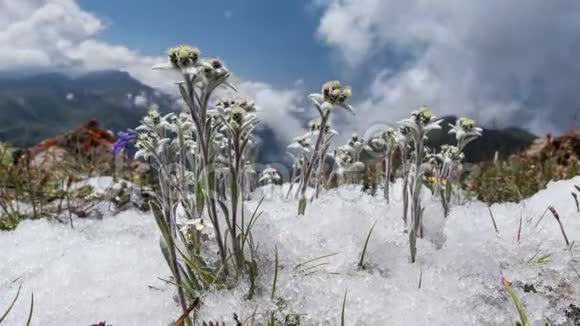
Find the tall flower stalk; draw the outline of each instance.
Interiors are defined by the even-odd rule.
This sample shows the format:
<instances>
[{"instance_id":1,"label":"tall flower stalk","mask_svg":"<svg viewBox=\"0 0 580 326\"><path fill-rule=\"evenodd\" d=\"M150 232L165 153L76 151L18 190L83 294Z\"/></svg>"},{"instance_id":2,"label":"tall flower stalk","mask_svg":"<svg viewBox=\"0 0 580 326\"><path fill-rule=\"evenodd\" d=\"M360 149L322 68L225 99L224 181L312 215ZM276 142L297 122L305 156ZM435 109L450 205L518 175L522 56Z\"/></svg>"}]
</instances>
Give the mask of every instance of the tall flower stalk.
<instances>
[{"instance_id":1,"label":"tall flower stalk","mask_svg":"<svg viewBox=\"0 0 580 326\"><path fill-rule=\"evenodd\" d=\"M459 153L463 153L465 147L471 142L481 136L483 131L482 128L476 127L474 120L466 117L462 117L457 120L455 125L448 125L452 128L449 130L449 134L454 134L457 142L456 148ZM445 200L449 203L451 199L452 189L453 184L457 183L457 173L450 173L450 174L447 180L447 184L445 194L446 199ZM455 167L460 166L460 162L455 161ZM462 158L460 156L460 161Z\"/></svg>"},{"instance_id":2,"label":"tall flower stalk","mask_svg":"<svg viewBox=\"0 0 580 326\"><path fill-rule=\"evenodd\" d=\"M329 81L323 85L322 90L320 94L312 94L309 96L316 108L320 118L320 125L319 129L323 131L326 129L332 110L338 107L346 110L352 113L352 108L347 102L351 95L351 91L350 87L344 86L338 81ZM318 132L315 144L310 156L305 163L303 177L301 181L299 192L299 196L298 215L304 215L307 203L306 195L306 191L309 185L314 166L319 162L320 155L322 155L322 150L325 143L325 132Z\"/></svg>"},{"instance_id":3,"label":"tall flower stalk","mask_svg":"<svg viewBox=\"0 0 580 326\"><path fill-rule=\"evenodd\" d=\"M329 121L323 129L318 120L314 120L309 123L310 130L309 135L316 136L320 133L324 134L322 139L321 152L318 156L318 161L315 174L315 195L311 197L311 202L314 198L318 198L320 191L325 166L325 162L328 155L328 151L331 144L332 138L338 134L335 130L331 128Z\"/></svg>"},{"instance_id":4,"label":"tall flower stalk","mask_svg":"<svg viewBox=\"0 0 580 326\"><path fill-rule=\"evenodd\" d=\"M253 285L257 272L257 265L253 259L255 247L251 238L250 227L245 225L243 210L244 186L249 167L248 153L252 145L251 134L257 122L253 102L229 99L218 101L214 110L211 105L216 89L223 86L235 89L228 81L230 73L218 58L201 58L199 49L184 45L180 45L168 51L168 62L152 67L156 69L168 69L178 72L182 79L177 84L185 105L185 111L177 115L172 113L162 117L157 111L151 111L143 118L142 125L137 128L136 157L150 161L159 174L159 190L152 205L152 211L162 235L161 248L173 275L177 288L179 302L185 314L189 314L188 305L198 297L200 292L209 288L229 286L240 275L248 275ZM244 255L244 247L247 243L252 257L248 261ZM221 231L224 221L226 226L226 232ZM192 325L192 320L186 319L186 324ZM209 241L213 237L215 248ZM219 257L212 257L217 250ZM234 259L231 264L229 252ZM233 267L235 274L230 273Z\"/></svg>"},{"instance_id":5,"label":"tall flower stalk","mask_svg":"<svg viewBox=\"0 0 580 326\"><path fill-rule=\"evenodd\" d=\"M304 166L307 159L310 156L313 149L311 142L310 132L300 137L295 137L292 143L287 147L288 155L293 159L292 168L292 172L288 191L286 195L286 199L290 199L294 186L297 180L300 183L299 187L301 187L301 183L303 179L303 175L305 171Z\"/></svg>"},{"instance_id":6,"label":"tall flower stalk","mask_svg":"<svg viewBox=\"0 0 580 326\"><path fill-rule=\"evenodd\" d=\"M384 175L385 173L384 188L384 197L387 203L391 202L390 201L390 185L393 166L393 158L395 151L397 147L397 140L395 132L393 128L388 128L379 133L378 137L372 140L376 147L380 148L383 150L385 157L385 168Z\"/></svg>"},{"instance_id":7,"label":"tall flower stalk","mask_svg":"<svg viewBox=\"0 0 580 326\"><path fill-rule=\"evenodd\" d=\"M218 102L217 107L220 113L221 125L221 131L227 135L227 144L226 157L228 158L230 199L229 218L226 218L226 223L231 236L231 243L236 263L238 269L242 269L244 262L243 252L240 250L241 245L237 236L239 200L243 198L241 185L243 176L243 168L245 157L251 143L251 134L257 121L256 111L253 102L249 101L226 100Z\"/></svg>"},{"instance_id":8,"label":"tall flower stalk","mask_svg":"<svg viewBox=\"0 0 580 326\"><path fill-rule=\"evenodd\" d=\"M411 129L403 125L399 127L399 129L396 134L396 139L398 147L400 152L403 183L402 189L403 207L403 222L407 225L408 218L409 200L409 179L410 165L411 163L409 159L409 144L411 140Z\"/></svg>"},{"instance_id":9,"label":"tall flower stalk","mask_svg":"<svg viewBox=\"0 0 580 326\"><path fill-rule=\"evenodd\" d=\"M434 188L434 195L440 198L444 212L444 216L447 217L450 210L450 196L452 189L452 179L456 172L460 170L461 162L464 158L464 154L460 152L456 146L448 145L442 145L440 153L431 156L430 162L434 168L433 170L435 179Z\"/></svg>"},{"instance_id":10,"label":"tall flower stalk","mask_svg":"<svg viewBox=\"0 0 580 326\"><path fill-rule=\"evenodd\" d=\"M410 129L414 145L414 150L413 183L411 191L412 195L411 206L411 221L409 233L410 253L410 259L413 264L416 260L416 240L422 226L422 214L423 210L421 204L420 198L423 181L422 178L424 173L422 165L424 156L424 142L427 138L427 134L432 130L441 128L439 124L443 120L435 120L435 116L433 116L429 108L424 106L413 112L410 118L400 121L401 125Z\"/></svg>"}]
</instances>

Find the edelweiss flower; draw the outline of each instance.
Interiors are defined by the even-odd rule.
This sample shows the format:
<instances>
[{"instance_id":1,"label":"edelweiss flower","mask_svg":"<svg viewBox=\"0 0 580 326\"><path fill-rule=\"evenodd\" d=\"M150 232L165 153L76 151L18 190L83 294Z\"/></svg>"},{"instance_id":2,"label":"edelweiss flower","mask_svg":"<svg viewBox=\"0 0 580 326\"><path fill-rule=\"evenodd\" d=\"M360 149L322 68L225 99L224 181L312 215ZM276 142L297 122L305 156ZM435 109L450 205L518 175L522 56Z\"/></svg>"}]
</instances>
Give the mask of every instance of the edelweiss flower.
<instances>
[{"instance_id":1,"label":"edelweiss flower","mask_svg":"<svg viewBox=\"0 0 580 326\"><path fill-rule=\"evenodd\" d=\"M324 111L328 111L336 107L340 107L352 113L353 111L352 107L347 103L352 94L352 89L348 86L343 86L339 81L333 80L335 81L329 81L323 84L322 89L320 94L316 93L308 95L309 97L315 104L318 108Z\"/></svg>"},{"instance_id":2,"label":"edelweiss flower","mask_svg":"<svg viewBox=\"0 0 580 326\"><path fill-rule=\"evenodd\" d=\"M280 176L276 169L273 168L269 166L267 166L262 172L260 175L259 182L269 184L280 181Z\"/></svg>"},{"instance_id":3,"label":"edelweiss flower","mask_svg":"<svg viewBox=\"0 0 580 326\"><path fill-rule=\"evenodd\" d=\"M136 146L137 150L135 154L135 159L143 158L146 160L153 155L154 151L154 142L157 142L155 135L151 132L146 131L146 132L139 133L135 146Z\"/></svg>"},{"instance_id":4,"label":"edelweiss flower","mask_svg":"<svg viewBox=\"0 0 580 326\"><path fill-rule=\"evenodd\" d=\"M216 107L224 124L223 130L227 129L233 132L239 133L247 136L254 126L257 121L257 117L255 113L257 111L253 101L245 100L224 99L216 102Z\"/></svg>"},{"instance_id":5,"label":"edelweiss flower","mask_svg":"<svg viewBox=\"0 0 580 326\"><path fill-rule=\"evenodd\" d=\"M309 153L312 149L311 139L309 134L302 135L304 136L294 138L292 143L287 147L290 150L296 150L301 153Z\"/></svg>"},{"instance_id":6,"label":"edelweiss flower","mask_svg":"<svg viewBox=\"0 0 580 326\"><path fill-rule=\"evenodd\" d=\"M357 134L358 133L353 133L344 148L352 152L353 153L353 157L355 161L358 161L363 150L370 151L372 152L372 148L369 146L365 144L364 139Z\"/></svg>"},{"instance_id":7,"label":"edelweiss flower","mask_svg":"<svg viewBox=\"0 0 580 326\"><path fill-rule=\"evenodd\" d=\"M200 232L207 228L212 228L213 226L209 223L205 222L203 219L199 218L197 219L192 219L188 220L181 226L180 231L184 233L188 232L191 228L192 227L196 228L195 229L195 230Z\"/></svg>"},{"instance_id":8,"label":"edelweiss flower","mask_svg":"<svg viewBox=\"0 0 580 326\"><path fill-rule=\"evenodd\" d=\"M182 132L189 131L193 130L193 122L190 114L184 112L180 112L178 116L173 113L168 114L164 120L168 121L167 125L167 129L168 129L176 133Z\"/></svg>"},{"instance_id":9,"label":"edelweiss flower","mask_svg":"<svg viewBox=\"0 0 580 326\"><path fill-rule=\"evenodd\" d=\"M400 126L396 132L396 141L399 145L401 147L405 149L406 149L411 139L412 135L412 133L409 127L404 126Z\"/></svg>"},{"instance_id":10,"label":"edelweiss flower","mask_svg":"<svg viewBox=\"0 0 580 326\"><path fill-rule=\"evenodd\" d=\"M352 148L344 145L337 148L334 153L335 160L339 165L339 166L343 167L352 163L353 161L352 152Z\"/></svg>"},{"instance_id":11,"label":"edelweiss flower","mask_svg":"<svg viewBox=\"0 0 580 326\"><path fill-rule=\"evenodd\" d=\"M211 79L218 79L223 77L228 74L228 72L223 64L220 60L219 58L211 58L203 61L202 64L204 67L204 72L206 76L207 77Z\"/></svg>"},{"instance_id":12,"label":"edelweiss flower","mask_svg":"<svg viewBox=\"0 0 580 326\"><path fill-rule=\"evenodd\" d=\"M321 123L320 119L314 119L308 122L308 126L309 132L306 134L309 136L316 136L319 134L321 127ZM331 124L327 122L324 128L324 135L330 135L334 136L338 134L337 130L332 129Z\"/></svg>"},{"instance_id":13,"label":"edelweiss flower","mask_svg":"<svg viewBox=\"0 0 580 326\"><path fill-rule=\"evenodd\" d=\"M167 53L168 57L168 62L154 65L152 69L174 69L179 71L185 74L197 74L197 69L196 67L200 54L199 48L195 48L185 44L181 44L176 47L168 49Z\"/></svg>"},{"instance_id":14,"label":"edelweiss flower","mask_svg":"<svg viewBox=\"0 0 580 326\"><path fill-rule=\"evenodd\" d=\"M411 117L403 120L399 122L403 127L407 127L411 132L417 142L420 138L424 138L429 131L436 129L441 129L440 124L442 120L435 120L436 117L432 115L431 111L428 107L424 106L417 110L412 112Z\"/></svg>"},{"instance_id":15,"label":"edelweiss flower","mask_svg":"<svg viewBox=\"0 0 580 326\"><path fill-rule=\"evenodd\" d=\"M201 68L204 76L209 88L212 89L220 85L227 86L237 93L237 89L230 83L226 80L229 78L230 74L229 72L220 59L216 58L209 58L201 61Z\"/></svg>"},{"instance_id":16,"label":"edelweiss flower","mask_svg":"<svg viewBox=\"0 0 580 326\"><path fill-rule=\"evenodd\" d=\"M387 152L392 152L395 148L396 143L397 145L397 134L393 128L387 128L380 132L377 136L373 137L370 141L370 147L374 150L379 150Z\"/></svg>"},{"instance_id":17,"label":"edelweiss flower","mask_svg":"<svg viewBox=\"0 0 580 326\"><path fill-rule=\"evenodd\" d=\"M433 160L437 165L441 167L440 173L441 177L445 178L449 177L452 173L452 171L457 169L461 167L461 162L465 157L458 147L451 145L442 145L440 153L435 155L431 155Z\"/></svg>"},{"instance_id":18,"label":"edelweiss flower","mask_svg":"<svg viewBox=\"0 0 580 326\"><path fill-rule=\"evenodd\" d=\"M150 110L144 117L142 123L143 121L143 126L148 128L151 130L155 130L160 124L162 120L162 119L158 111L154 110ZM135 130L139 131L145 128L138 128Z\"/></svg>"},{"instance_id":19,"label":"edelweiss flower","mask_svg":"<svg viewBox=\"0 0 580 326\"><path fill-rule=\"evenodd\" d=\"M482 135L482 129L475 126L475 121L469 118L464 117L457 119L455 125L448 124L451 127L448 134L455 134L459 149L461 150L470 142Z\"/></svg>"}]
</instances>

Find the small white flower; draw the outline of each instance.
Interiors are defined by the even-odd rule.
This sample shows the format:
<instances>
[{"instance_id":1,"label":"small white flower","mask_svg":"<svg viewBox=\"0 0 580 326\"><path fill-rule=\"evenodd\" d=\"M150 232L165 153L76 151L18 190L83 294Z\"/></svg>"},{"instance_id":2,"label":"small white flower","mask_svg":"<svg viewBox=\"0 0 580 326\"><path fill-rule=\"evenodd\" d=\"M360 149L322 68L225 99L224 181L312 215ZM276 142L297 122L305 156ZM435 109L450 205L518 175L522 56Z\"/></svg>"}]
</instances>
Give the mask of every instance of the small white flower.
<instances>
[{"instance_id":1,"label":"small white flower","mask_svg":"<svg viewBox=\"0 0 580 326\"><path fill-rule=\"evenodd\" d=\"M411 117L403 120L399 121L402 127L405 127L412 132L413 137L416 142L421 141L424 139L429 131L437 129L441 129L440 123L442 122L442 119L436 120L436 116L433 116L429 108L424 106L417 110L412 112Z\"/></svg>"},{"instance_id":2,"label":"small white flower","mask_svg":"<svg viewBox=\"0 0 580 326\"><path fill-rule=\"evenodd\" d=\"M262 172L260 175L259 182L264 182L262 183L270 184L274 182L280 181L280 176L276 169L273 168L269 166L267 166Z\"/></svg>"},{"instance_id":3,"label":"small white flower","mask_svg":"<svg viewBox=\"0 0 580 326\"><path fill-rule=\"evenodd\" d=\"M207 228L213 228L213 227L210 223L204 222L206 221L200 218L196 218L198 219L192 219L188 220L184 223L180 229L180 231L184 233L188 231L192 227L194 227L196 231L200 232Z\"/></svg>"},{"instance_id":4,"label":"small white flower","mask_svg":"<svg viewBox=\"0 0 580 326\"><path fill-rule=\"evenodd\" d=\"M450 127L449 134L455 134L459 149L461 150L470 142L481 136L483 131L480 127L475 127L475 121L468 118L463 117L458 119L454 125L449 124Z\"/></svg>"},{"instance_id":5,"label":"small white flower","mask_svg":"<svg viewBox=\"0 0 580 326\"><path fill-rule=\"evenodd\" d=\"M170 69L177 70L184 74L192 75L196 75L198 72L197 66L200 53L199 49L183 44L181 44L174 48L170 48L167 52L168 57L168 61L164 63L157 64L152 67L154 69Z\"/></svg>"}]
</instances>

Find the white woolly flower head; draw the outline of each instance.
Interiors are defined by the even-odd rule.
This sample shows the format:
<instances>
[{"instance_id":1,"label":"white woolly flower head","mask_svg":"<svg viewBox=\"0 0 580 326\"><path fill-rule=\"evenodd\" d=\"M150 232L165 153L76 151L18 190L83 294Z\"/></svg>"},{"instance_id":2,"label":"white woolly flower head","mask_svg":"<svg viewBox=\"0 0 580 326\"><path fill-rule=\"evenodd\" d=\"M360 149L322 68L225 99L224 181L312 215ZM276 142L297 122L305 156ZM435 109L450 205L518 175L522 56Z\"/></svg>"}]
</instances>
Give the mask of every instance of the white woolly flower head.
<instances>
[{"instance_id":1,"label":"white woolly flower head","mask_svg":"<svg viewBox=\"0 0 580 326\"><path fill-rule=\"evenodd\" d=\"M287 146L288 150L296 151L300 153L309 153L312 149L312 140L309 133L306 134L302 136L296 137L295 137L290 145Z\"/></svg>"},{"instance_id":2,"label":"white woolly flower head","mask_svg":"<svg viewBox=\"0 0 580 326\"><path fill-rule=\"evenodd\" d=\"M209 235L207 234L213 227L213 225L200 218L190 219L186 221L180 225L180 230L184 235L186 239L190 239L192 234L191 232L194 231L200 234Z\"/></svg>"},{"instance_id":3,"label":"white woolly flower head","mask_svg":"<svg viewBox=\"0 0 580 326\"><path fill-rule=\"evenodd\" d=\"M250 100L230 99L222 99L216 103L216 107L219 113L221 119L225 126L224 130L228 130L235 133L248 136L257 122L256 108L254 102Z\"/></svg>"},{"instance_id":4,"label":"white woolly flower head","mask_svg":"<svg viewBox=\"0 0 580 326\"><path fill-rule=\"evenodd\" d=\"M352 89L348 86L343 86L340 81L334 80L324 83L320 93L309 94L310 99L316 104L319 109L324 111L328 111L336 107L340 107L347 111L352 113L353 109L348 103L349 98L352 96Z\"/></svg>"},{"instance_id":5,"label":"white woolly flower head","mask_svg":"<svg viewBox=\"0 0 580 326\"><path fill-rule=\"evenodd\" d=\"M449 130L449 134L455 134L458 144L462 149L468 143L481 136L483 131L480 127L475 127L475 122L473 119L462 117L456 120L455 125L450 124L451 129Z\"/></svg>"},{"instance_id":6,"label":"white woolly flower head","mask_svg":"<svg viewBox=\"0 0 580 326\"><path fill-rule=\"evenodd\" d=\"M181 44L176 47L171 48L167 50L168 61L164 63L157 64L153 66L153 69L170 69L177 70L185 74L197 74L197 68L198 62L200 55L200 51L198 48L192 47L186 44Z\"/></svg>"},{"instance_id":7,"label":"white woolly flower head","mask_svg":"<svg viewBox=\"0 0 580 326\"><path fill-rule=\"evenodd\" d=\"M435 129L441 129L440 124L442 120L436 120L436 116L433 115L430 109L426 106L423 106L416 110L411 113L411 117L403 120L399 122L401 126L406 127L410 130L415 141L422 141L428 132Z\"/></svg>"},{"instance_id":8,"label":"white woolly flower head","mask_svg":"<svg viewBox=\"0 0 580 326\"><path fill-rule=\"evenodd\" d=\"M268 165L261 173L260 175L259 182L267 184L269 184L280 181L281 177L277 170Z\"/></svg>"}]
</instances>

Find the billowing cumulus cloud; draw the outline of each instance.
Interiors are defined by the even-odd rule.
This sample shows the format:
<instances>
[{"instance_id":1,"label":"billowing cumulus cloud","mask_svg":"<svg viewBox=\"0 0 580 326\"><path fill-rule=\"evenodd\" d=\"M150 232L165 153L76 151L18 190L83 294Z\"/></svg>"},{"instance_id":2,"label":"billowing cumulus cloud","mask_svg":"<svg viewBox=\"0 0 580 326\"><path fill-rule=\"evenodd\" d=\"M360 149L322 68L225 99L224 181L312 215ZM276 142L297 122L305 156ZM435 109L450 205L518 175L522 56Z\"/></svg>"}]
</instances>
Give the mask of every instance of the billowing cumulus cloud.
<instances>
[{"instance_id":1,"label":"billowing cumulus cloud","mask_svg":"<svg viewBox=\"0 0 580 326\"><path fill-rule=\"evenodd\" d=\"M180 77L170 73L150 70L153 64L167 60L163 57L150 57L122 45L112 44L99 40L96 35L107 27L99 17L82 9L75 0L0 0L0 70L37 69L60 69L72 71L84 71L106 69L116 69L128 72L135 78L149 85L177 95L174 82ZM260 116L263 123L271 127L281 141L285 141L299 132L301 124L292 114L292 110L302 98L295 89L277 89L266 83L236 79L235 82L241 91L241 95L253 98L261 109ZM134 105L144 105L145 99L136 95Z\"/></svg>"},{"instance_id":2,"label":"billowing cumulus cloud","mask_svg":"<svg viewBox=\"0 0 580 326\"><path fill-rule=\"evenodd\" d=\"M356 125L361 128L365 123L401 118L418 105L429 104L440 114L454 113L471 115L487 123L494 121L501 125L513 124L531 127L535 132L558 131L571 127L570 121L580 104L580 93L576 90L580 82L580 67L577 60L580 55L580 2L531 0L508 1L496 0L483 1L371 0L327 0L316 2L323 10L317 33L323 41L337 50L348 65L355 67L366 65L376 71L368 88L369 99L356 105L363 111L357 116ZM372 66L386 50L406 54L410 61L393 71L389 66Z\"/></svg>"}]
</instances>

